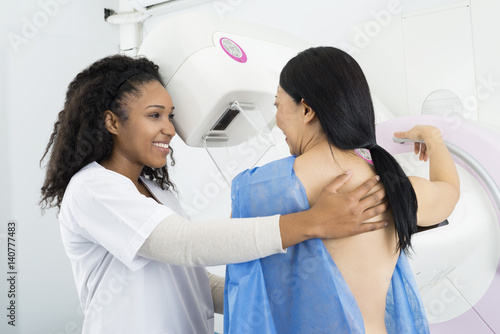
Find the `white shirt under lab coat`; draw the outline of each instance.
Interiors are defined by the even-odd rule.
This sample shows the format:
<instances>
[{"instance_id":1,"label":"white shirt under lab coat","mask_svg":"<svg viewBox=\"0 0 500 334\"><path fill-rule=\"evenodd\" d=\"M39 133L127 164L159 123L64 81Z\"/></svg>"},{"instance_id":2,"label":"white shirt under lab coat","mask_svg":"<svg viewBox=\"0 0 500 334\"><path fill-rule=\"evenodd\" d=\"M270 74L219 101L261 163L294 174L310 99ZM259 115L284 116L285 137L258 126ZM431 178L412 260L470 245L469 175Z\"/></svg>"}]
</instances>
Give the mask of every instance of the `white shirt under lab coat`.
<instances>
[{"instance_id":1,"label":"white shirt under lab coat","mask_svg":"<svg viewBox=\"0 0 500 334\"><path fill-rule=\"evenodd\" d=\"M138 250L156 226L166 217L175 213L185 216L179 203L171 192L161 190L154 182L143 180L152 193L163 205L139 193L133 183L125 176L106 169L94 161L73 176L66 190L59 215L63 244L70 259L82 308L85 316L82 333L103 334L117 333L124 334L128 333L141 334L179 333L186 334L213 333L213 305L206 269L171 265L147 259L136 255Z\"/></svg>"}]
</instances>

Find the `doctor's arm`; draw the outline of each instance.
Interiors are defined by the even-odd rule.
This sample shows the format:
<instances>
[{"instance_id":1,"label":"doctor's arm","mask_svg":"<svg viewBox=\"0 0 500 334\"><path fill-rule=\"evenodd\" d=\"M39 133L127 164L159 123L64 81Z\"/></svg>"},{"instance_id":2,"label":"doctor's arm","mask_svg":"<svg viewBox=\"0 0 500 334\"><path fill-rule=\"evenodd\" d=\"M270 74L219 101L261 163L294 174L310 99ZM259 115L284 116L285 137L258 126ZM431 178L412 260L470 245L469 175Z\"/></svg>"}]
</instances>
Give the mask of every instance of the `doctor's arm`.
<instances>
[{"instance_id":1,"label":"doctor's arm","mask_svg":"<svg viewBox=\"0 0 500 334\"><path fill-rule=\"evenodd\" d=\"M457 168L441 136L441 131L436 127L425 125L418 125L408 131L404 132L398 132L393 135L399 138L408 138L414 140L423 140L425 143L414 143L414 150L415 154L419 155L419 160L424 161L429 160L429 180L418 177L409 177L416 194L418 203L417 220L419 226L428 226L437 224L448 218L453 211L460 195L460 183Z\"/></svg>"},{"instance_id":2,"label":"doctor's arm","mask_svg":"<svg viewBox=\"0 0 500 334\"><path fill-rule=\"evenodd\" d=\"M210 266L244 262L283 252L285 248L311 238L340 238L383 228L388 224L384 221L369 223L363 222L386 210L387 206L384 202L377 204L386 196L382 189L368 196L365 195L377 184L378 179L372 178L352 192L339 194L338 190L350 179L350 173L340 176L325 187L313 207L306 211L280 216L213 220L192 222L187 219L175 214L165 218L153 231L138 251L138 255L166 263L188 266Z\"/></svg>"},{"instance_id":3,"label":"doctor's arm","mask_svg":"<svg viewBox=\"0 0 500 334\"><path fill-rule=\"evenodd\" d=\"M211 291L214 308L215 313L223 314L224 295L224 291L225 277L214 274L207 270L207 273L209 280Z\"/></svg>"}]
</instances>

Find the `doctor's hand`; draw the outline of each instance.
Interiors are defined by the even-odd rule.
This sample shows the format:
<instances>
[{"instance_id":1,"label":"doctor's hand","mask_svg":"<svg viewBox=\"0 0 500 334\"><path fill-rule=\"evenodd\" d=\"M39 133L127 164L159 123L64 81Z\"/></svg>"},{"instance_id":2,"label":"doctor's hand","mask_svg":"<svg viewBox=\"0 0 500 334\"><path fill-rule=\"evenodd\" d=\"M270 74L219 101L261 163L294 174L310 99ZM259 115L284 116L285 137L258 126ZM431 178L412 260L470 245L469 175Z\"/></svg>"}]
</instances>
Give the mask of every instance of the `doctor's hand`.
<instances>
[{"instance_id":1,"label":"doctor's hand","mask_svg":"<svg viewBox=\"0 0 500 334\"><path fill-rule=\"evenodd\" d=\"M387 203L383 201L385 197L385 190L381 189L368 196L366 195L378 184L379 180L378 176L373 177L351 192L343 193L338 193L339 189L350 179L352 172L338 177L323 189L318 199L311 209L317 213L318 217L316 221L320 223L318 233L320 238L341 238L376 230L387 226L388 221L366 222L364 221L379 215L387 209Z\"/></svg>"},{"instance_id":2,"label":"doctor's hand","mask_svg":"<svg viewBox=\"0 0 500 334\"><path fill-rule=\"evenodd\" d=\"M382 189L366 196L379 181L378 177L373 177L353 191L345 193L338 193L339 189L350 180L352 173L339 176L328 185L324 187L314 205L309 210L281 216L280 221L280 227L283 249L287 248L305 240L313 238L342 238L383 228L388 225L388 221L366 222L365 221L378 215L385 211L388 205L383 201L385 197L385 191Z\"/></svg>"}]
</instances>

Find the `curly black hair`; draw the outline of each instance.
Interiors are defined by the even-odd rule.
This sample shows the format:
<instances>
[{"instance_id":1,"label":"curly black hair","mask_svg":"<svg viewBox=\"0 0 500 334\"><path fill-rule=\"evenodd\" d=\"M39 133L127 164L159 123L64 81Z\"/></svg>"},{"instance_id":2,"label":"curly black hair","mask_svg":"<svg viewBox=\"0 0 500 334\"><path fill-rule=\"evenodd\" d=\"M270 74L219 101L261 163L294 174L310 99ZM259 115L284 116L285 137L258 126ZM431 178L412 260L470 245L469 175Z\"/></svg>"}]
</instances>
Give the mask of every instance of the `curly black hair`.
<instances>
[{"instance_id":1,"label":"curly black hair","mask_svg":"<svg viewBox=\"0 0 500 334\"><path fill-rule=\"evenodd\" d=\"M127 105L127 99L140 94L141 85L154 81L164 84L156 64L145 58L133 58L123 55L114 55L100 59L78 74L68 86L64 108L59 114L45 151L40 161L40 165L50 151L50 157L47 167L45 180L41 190L41 197L40 204L43 209L53 207L60 207L65 191L73 175L86 165L94 161L101 162L109 157L113 148L113 138L104 125L104 111L110 110L124 121L128 118ZM166 165L161 168L153 168L145 166L140 174L154 181L163 189L176 188L170 180ZM172 165L176 164L171 152Z\"/></svg>"}]
</instances>

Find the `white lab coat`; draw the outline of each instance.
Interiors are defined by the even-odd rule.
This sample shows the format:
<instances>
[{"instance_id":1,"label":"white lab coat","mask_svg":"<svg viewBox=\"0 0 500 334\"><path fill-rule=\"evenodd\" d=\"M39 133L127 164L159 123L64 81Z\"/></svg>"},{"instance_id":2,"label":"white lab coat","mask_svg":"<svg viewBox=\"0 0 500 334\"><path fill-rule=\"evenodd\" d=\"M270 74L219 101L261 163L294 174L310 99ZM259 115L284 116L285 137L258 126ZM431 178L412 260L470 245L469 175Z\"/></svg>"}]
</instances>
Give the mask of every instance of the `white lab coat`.
<instances>
[{"instance_id":1,"label":"white lab coat","mask_svg":"<svg viewBox=\"0 0 500 334\"><path fill-rule=\"evenodd\" d=\"M122 175L106 169L94 161L83 168L71 179L64 196L59 217L63 243L72 265L75 281L84 315L83 334L138 333L213 333L213 306L207 274L204 268L194 268L171 265L147 259L136 255L138 250L156 226L166 217L175 213L185 216L179 203L172 192L161 190L154 182L143 180L146 185L163 205L139 193L131 181Z\"/></svg>"}]
</instances>

